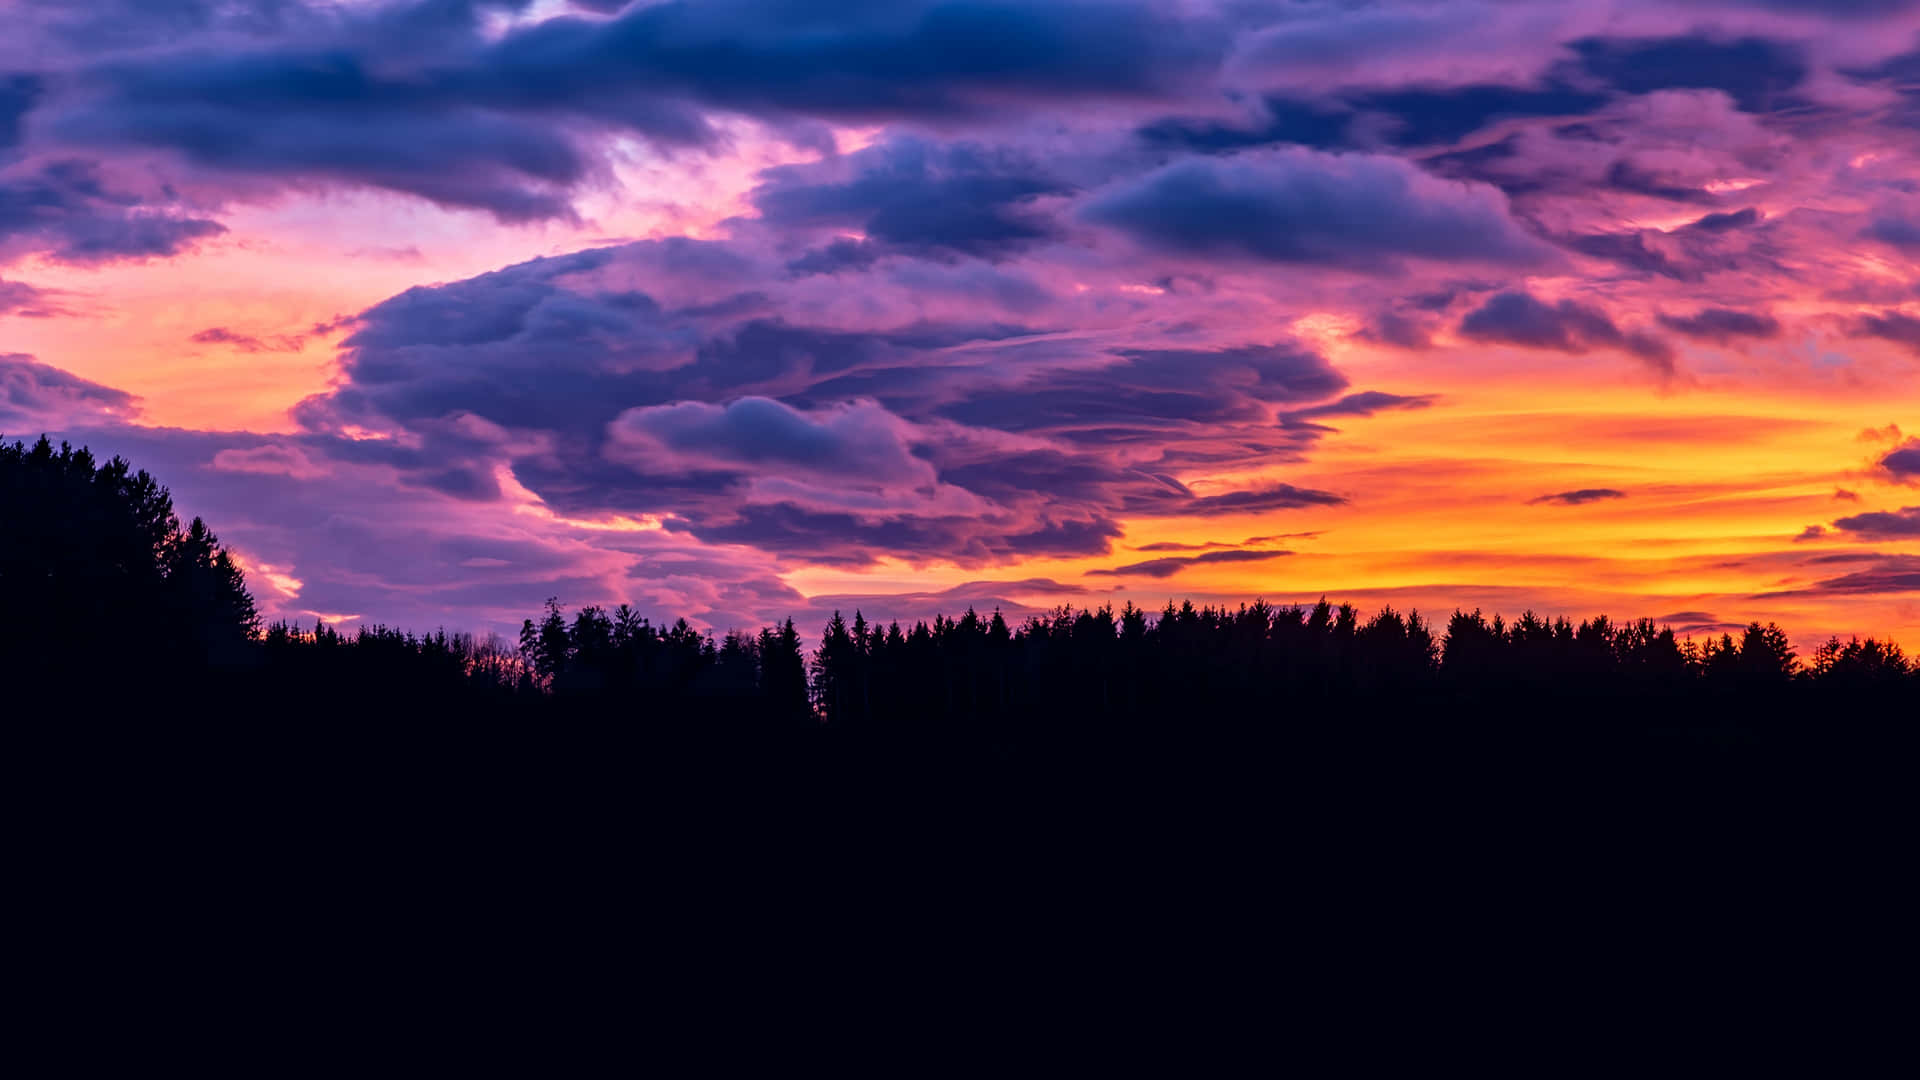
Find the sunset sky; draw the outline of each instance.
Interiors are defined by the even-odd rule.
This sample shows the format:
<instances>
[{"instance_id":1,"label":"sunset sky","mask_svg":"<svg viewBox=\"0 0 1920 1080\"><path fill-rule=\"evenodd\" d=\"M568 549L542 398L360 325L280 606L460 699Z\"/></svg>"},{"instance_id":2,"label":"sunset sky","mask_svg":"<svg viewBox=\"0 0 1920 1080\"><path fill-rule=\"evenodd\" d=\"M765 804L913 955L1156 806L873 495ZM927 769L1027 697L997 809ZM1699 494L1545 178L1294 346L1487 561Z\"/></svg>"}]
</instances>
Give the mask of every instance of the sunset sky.
<instances>
[{"instance_id":1,"label":"sunset sky","mask_svg":"<svg viewBox=\"0 0 1920 1080\"><path fill-rule=\"evenodd\" d=\"M903 620L998 606L1012 616L1059 604L1350 600L1361 606L1656 618L1692 635L1777 619L1804 648L1834 632L1920 637L1920 3L1903 0L1583 0L1579 3L1261 0L0 0L0 434L65 438L151 470L238 552L267 617L507 631L544 602L619 604L724 630L794 616L810 634L832 608Z\"/></svg>"}]
</instances>

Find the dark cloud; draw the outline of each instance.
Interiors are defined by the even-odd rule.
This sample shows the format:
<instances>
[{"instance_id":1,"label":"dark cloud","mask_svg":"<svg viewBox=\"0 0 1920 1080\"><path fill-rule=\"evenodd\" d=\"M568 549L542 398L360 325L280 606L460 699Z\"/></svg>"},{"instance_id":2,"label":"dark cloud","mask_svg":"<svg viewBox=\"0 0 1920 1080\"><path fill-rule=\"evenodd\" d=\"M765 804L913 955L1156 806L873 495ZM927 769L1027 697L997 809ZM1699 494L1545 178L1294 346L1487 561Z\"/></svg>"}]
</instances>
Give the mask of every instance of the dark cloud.
<instances>
[{"instance_id":1,"label":"dark cloud","mask_svg":"<svg viewBox=\"0 0 1920 1080\"><path fill-rule=\"evenodd\" d=\"M1361 339L1413 350L1422 350L1431 346L1431 330L1428 321L1394 312L1384 312L1374 318L1371 324L1358 331L1355 336Z\"/></svg>"},{"instance_id":2,"label":"dark cloud","mask_svg":"<svg viewBox=\"0 0 1920 1080\"><path fill-rule=\"evenodd\" d=\"M1486 84L1439 88L1410 88L1375 91L1353 95L1345 100L1363 115L1360 123L1371 133L1397 146L1447 145L1504 118L1579 116L1595 111L1609 100L1604 94L1572 88L1562 83L1549 83L1545 88L1533 89ZM1380 118L1370 123L1366 113Z\"/></svg>"},{"instance_id":3,"label":"dark cloud","mask_svg":"<svg viewBox=\"0 0 1920 1080\"><path fill-rule=\"evenodd\" d=\"M11 250L44 253L57 261L88 264L174 255L227 230L219 223L145 205L140 197L111 190L94 164L86 161L64 160L9 174L0 172L0 259Z\"/></svg>"},{"instance_id":4,"label":"dark cloud","mask_svg":"<svg viewBox=\"0 0 1920 1080\"><path fill-rule=\"evenodd\" d=\"M870 269L879 257L878 246L868 242L840 239L819 248L810 250L786 264L788 271L796 276L820 274L833 274L850 271L858 272Z\"/></svg>"},{"instance_id":5,"label":"dark cloud","mask_svg":"<svg viewBox=\"0 0 1920 1080\"><path fill-rule=\"evenodd\" d=\"M25 117L41 97L44 89L44 79L31 73L0 74L0 153L22 142Z\"/></svg>"},{"instance_id":6,"label":"dark cloud","mask_svg":"<svg viewBox=\"0 0 1920 1080\"><path fill-rule=\"evenodd\" d=\"M1737 631L1743 628L1745 624L1722 619L1710 612L1695 610L1684 610L1653 616L1652 621L1659 625L1673 629L1677 634L1688 635L1697 633L1712 634Z\"/></svg>"},{"instance_id":7,"label":"dark cloud","mask_svg":"<svg viewBox=\"0 0 1920 1080\"><path fill-rule=\"evenodd\" d=\"M1482 307L1466 315L1459 326L1462 335L1475 340L1496 342L1575 353L1598 347L1617 348L1632 353L1659 371L1670 374L1674 365L1671 350L1660 340L1640 333L1623 333L1603 311L1568 299L1549 305L1526 293L1509 291L1492 296Z\"/></svg>"},{"instance_id":8,"label":"dark cloud","mask_svg":"<svg viewBox=\"0 0 1920 1080\"><path fill-rule=\"evenodd\" d=\"M80 83L88 92L54 114L53 129L71 143L168 149L203 169L293 184L321 180L397 191L512 222L570 216L570 193L602 167L583 143L606 129L635 133L665 148L721 145L706 111L732 110L782 122L794 139L822 146L831 139L813 118L857 122L909 118L952 121L1000 112L1014 101L1140 98L1193 82L1216 67L1227 40L1212 24L1136 3L1071 2L1033 5L994 0L835 0L802 4L786 0L675 0L631 6L610 18L556 17L491 34L484 8L525 9L526 3L475 4L449 1L309 11L273 40L224 37L210 9L172 28L145 22L151 47L87 69Z\"/></svg>"},{"instance_id":9,"label":"dark cloud","mask_svg":"<svg viewBox=\"0 0 1920 1080\"><path fill-rule=\"evenodd\" d=\"M1627 493L1614 489L1594 488L1566 491L1544 495L1527 500L1529 505L1552 504L1571 506L1582 505L1598 501L1625 498Z\"/></svg>"},{"instance_id":10,"label":"dark cloud","mask_svg":"<svg viewBox=\"0 0 1920 1080\"><path fill-rule=\"evenodd\" d=\"M1335 156L1295 150L1251 157L1185 160L1097 195L1081 212L1086 221L1120 229L1145 246L1176 254L1381 270L1406 257L1522 266L1542 263L1547 251L1510 219L1504 198L1490 188L1449 184L1426 175L1400 159L1361 155Z\"/></svg>"},{"instance_id":11,"label":"dark cloud","mask_svg":"<svg viewBox=\"0 0 1920 1080\"><path fill-rule=\"evenodd\" d=\"M1324 491L1299 488L1289 484L1274 484L1266 487L1212 496L1197 497L1186 503L1173 505L1167 512L1185 516L1209 517L1311 507L1345 505L1348 500L1344 497Z\"/></svg>"},{"instance_id":12,"label":"dark cloud","mask_svg":"<svg viewBox=\"0 0 1920 1080\"><path fill-rule=\"evenodd\" d=\"M1131 349L1118 352L1127 361L1119 370L1109 369L1106 374L1138 385L1174 387L1211 377L1221 384L1231 387L1256 400L1270 403L1316 399L1343 389L1347 380L1318 354L1293 345L1271 344L1209 349Z\"/></svg>"},{"instance_id":13,"label":"dark cloud","mask_svg":"<svg viewBox=\"0 0 1920 1080\"><path fill-rule=\"evenodd\" d=\"M1879 459L1879 467L1896 480L1902 483L1920 481L1920 439L1909 439L1896 449Z\"/></svg>"},{"instance_id":14,"label":"dark cloud","mask_svg":"<svg viewBox=\"0 0 1920 1080\"><path fill-rule=\"evenodd\" d=\"M90 92L51 112L50 131L66 142L105 148L142 147L171 151L204 170L296 185L327 181L405 192L450 207L480 209L508 222L571 216L569 192L599 167L579 142L593 124L615 124L670 145L704 142L712 134L696 112L680 102L603 90L573 103L541 98L534 83L520 83L487 59L484 8L525 8L525 3L468 3L451 0L338 10L303 17L297 30L252 43L157 30L153 44L182 43L95 65L84 72L79 85Z\"/></svg>"},{"instance_id":15,"label":"dark cloud","mask_svg":"<svg viewBox=\"0 0 1920 1080\"><path fill-rule=\"evenodd\" d=\"M1111 548L1112 542L1124 532L1116 521L1097 516L1085 519L1045 520L1036 528L1006 536L1004 542L1008 551L1017 556L1106 554Z\"/></svg>"},{"instance_id":16,"label":"dark cloud","mask_svg":"<svg viewBox=\"0 0 1920 1080\"><path fill-rule=\"evenodd\" d=\"M1037 448L989 451L970 458L943 454L939 467L941 480L1004 505L1023 505L1039 493L1061 505L1119 507L1138 512L1150 512L1192 499L1191 492L1176 482L1111 461L1096 453L1075 452L1068 449Z\"/></svg>"},{"instance_id":17,"label":"dark cloud","mask_svg":"<svg viewBox=\"0 0 1920 1080\"><path fill-rule=\"evenodd\" d=\"M1730 212L1717 212L1706 214L1685 226L1686 229L1717 234L1750 227L1760 222L1760 216L1758 210L1750 207Z\"/></svg>"},{"instance_id":18,"label":"dark cloud","mask_svg":"<svg viewBox=\"0 0 1920 1080\"><path fill-rule=\"evenodd\" d=\"M1222 550L1189 557L1171 557L1148 560L1105 569L1097 569L1086 572L1091 576L1143 576L1161 579L1169 577L1192 566L1223 563L1237 563L1266 561L1291 555L1290 551L1279 550L1265 551L1235 550Z\"/></svg>"},{"instance_id":19,"label":"dark cloud","mask_svg":"<svg viewBox=\"0 0 1920 1080\"><path fill-rule=\"evenodd\" d=\"M1172 349L1120 351L1118 361L1101 366L1049 370L1021 383L978 389L961 401L939 407L939 415L962 422L1017 432L1051 432L1065 438L1092 443L1113 442L1112 428L1119 426L1134 439L1192 424L1261 420L1265 415L1264 404L1319 400L1345 389L1348 381L1321 356L1289 344L1243 346L1213 350Z\"/></svg>"},{"instance_id":20,"label":"dark cloud","mask_svg":"<svg viewBox=\"0 0 1920 1080\"><path fill-rule=\"evenodd\" d=\"M1880 217L1870 223L1863 233L1867 237L1904 250L1920 250L1920 224L1901 217Z\"/></svg>"},{"instance_id":21,"label":"dark cloud","mask_svg":"<svg viewBox=\"0 0 1920 1080\"><path fill-rule=\"evenodd\" d=\"M596 439L607 423L625 409L694 395L702 374L717 379L730 375L741 382L782 370L782 353L771 346L753 371L721 363L722 371L667 373L691 360L704 341L699 318L676 318L651 296L625 288L569 287L569 278L590 276L626 261L691 279L722 278L742 272L743 262L722 247L676 239L539 259L458 282L410 289L358 315L341 364L348 381L340 391L302 405L296 414L320 429L355 423L379 428L468 412L508 428L544 428Z\"/></svg>"},{"instance_id":22,"label":"dark cloud","mask_svg":"<svg viewBox=\"0 0 1920 1080\"><path fill-rule=\"evenodd\" d=\"M1046 520L1017 532L999 531L1005 524L968 517L867 517L851 513L814 511L789 503L741 505L735 513L702 521L668 518L668 529L686 532L707 543L744 544L830 565L871 566L883 554L916 561L939 560L970 567L1001 563L1023 556L1084 556L1105 554L1122 531L1116 522L1100 517Z\"/></svg>"},{"instance_id":23,"label":"dark cloud","mask_svg":"<svg viewBox=\"0 0 1920 1080\"><path fill-rule=\"evenodd\" d=\"M1202 551L1230 548L1247 548L1283 540L1316 538L1322 534L1317 531L1309 531L1249 537L1238 543L1219 541L1209 541L1201 543L1187 543L1168 541L1150 543L1136 546L1133 550L1145 552Z\"/></svg>"},{"instance_id":24,"label":"dark cloud","mask_svg":"<svg viewBox=\"0 0 1920 1080\"><path fill-rule=\"evenodd\" d=\"M919 138L896 138L847 156L811 165L782 166L766 171L751 197L766 223L783 228L849 227L861 229L870 240L896 251L996 257L1011 253L1056 235L1054 225L1030 207L1036 197L1068 193L1072 186L1047 175L1037 164L1013 152L969 143L938 144ZM842 247L841 256L856 254Z\"/></svg>"},{"instance_id":25,"label":"dark cloud","mask_svg":"<svg viewBox=\"0 0 1920 1080\"><path fill-rule=\"evenodd\" d=\"M1897 103L1882 114L1881 119L1886 123L1898 128L1909 129L1920 128L1920 76L1920 49L1912 49L1889 57L1878 64L1863 68L1841 69L1842 74L1861 82L1881 85L1898 96Z\"/></svg>"},{"instance_id":26,"label":"dark cloud","mask_svg":"<svg viewBox=\"0 0 1920 1080\"><path fill-rule=\"evenodd\" d=\"M1886 58L1878 64L1862 67L1842 68L1841 72L1849 77L1862 82L1892 81L1897 85L1905 83L1920 73L1920 49L1913 49Z\"/></svg>"},{"instance_id":27,"label":"dark cloud","mask_svg":"<svg viewBox=\"0 0 1920 1080\"><path fill-rule=\"evenodd\" d=\"M1661 314L1656 319L1662 325L1689 338L1727 344L1740 338L1769 339L1778 337L1781 331L1780 323L1769 314L1709 307L1690 315L1680 316Z\"/></svg>"},{"instance_id":28,"label":"dark cloud","mask_svg":"<svg viewBox=\"0 0 1920 1080\"><path fill-rule=\"evenodd\" d=\"M1699 282L1711 273L1739 269L1748 259L1720 239L1728 229L1703 228L1696 222L1672 230L1640 229L1631 231L1568 235L1558 238L1560 243L1583 254L1606 260L1645 274L1652 274L1684 282Z\"/></svg>"},{"instance_id":29,"label":"dark cloud","mask_svg":"<svg viewBox=\"0 0 1920 1080\"><path fill-rule=\"evenodd\" d=\"M1783 11L1845 17L1872 17L1912 10L1920 0L1748 0L1757 6Z\"/></svg>"},{"instance_id":30,"label":"dark cloud","mask_svg":"<svg viewBox=\"0 0 1920 1080\"><path fill-rule=\"evenodd\" d=\"M1238 123L1207 119L1168 117L1142 126L1135 134L1150 146L1208 153L1228 153L1255 147L1289 143L1323 149L1381 146L1410 147L1451 144L1502 119L1585 115L1609 100L1605 94L1579 90L1557 82L1538 88L1483 84L1345 91L1323 100L1305 100L1276 95L1260 98L1257 109Z\"/></svg>"},{"instance_id":31,"label":"dark cloud","mask_svg":"<svg viewBox=\"0 0 1920 1080\"><path fill-rule=\"evenodd\" d=\"M11 0L16 7L34 10L54 41L85 54L151 47L209 32L241 38L269 39L296 30L319 29L310 0L252 0L246 3L232 3L225 0L93 0L81 5L59 0ZM454 0L435 5L444 10L480 6Z\"/></svg>"},{"instance_id":32,"label":"dark cloud","mask_svg":"<svg viewBox=\"0 0 1920 1080\"><path fill-rule=\"evenodd\" d=\"M1766 112L1790 103L1789 95L1806 81L1810 70L1799 46L1763 37L1716 38L1702 33L1658 38L1586 37L1570 44L1580 71L1624 92L1640 94L1669 89L1708 89L1724 91L1745 112Z\"/></svg>"},{"instance_id":33,"label":"dark cloud","mask_svg":"<svg viewBox=\"0 0 1920 1080\"><path fill-rule=\"evenodd\" d=\"M1672 178L1657 171L1646 168L1628 159L1621 159L1613 164L1606 173L1604 185L1611 189L1683 203L1713 203L1718 199L1708 190Z\"/></svg>"},{"instance_id":34,"label":"dark cloud","mask_svg":"<svg viewBox=\"0 0 1920 1080\"><path fill-rule=\"evenodd\" d=\"M124 421L138 412L137 399L126 392L94 383L20 354L0 354L0 434L26 436L73 427Z\"/></svg>"},{"instance_id":35,"label":"dark cloud","mask_svg":"<svg viewBox=\"0 0 1920 1080\"><path fill-rule=\"evenodd\" d=\"M1920 506L1903 507L1897 511L1876 511L1840 518L1833 523L1835 528L1867 539L1888 540L1920 537Z\"/></svg>"},{"instance_id":36,"label":"dark cloud","mask_svg":"<svg viewBox=\"0 0 1920 1080\"><path fill-rule=\"evenodd\" d=\"M1857 552L1839 552L1809 557L1803 560L1805 566L1839 565L1876 562L1884 557L1876 553L1855 551Z\"/></svg>"},{"instance_id":37,"label":"dark cloud","mask_svg":"<svg viewBox=\"0 0 1920 1080\"><path fill-rule=\"evenodd\" d=\"M984 565L1025 556L1103 553L1119 533L1116 516L1216 516L1341 503L1342 496L1285 485L1223 494L1195 494L1164 471L1182 463L1284 459L1298 448L1269 433L1273 406L1310 403L1336 396L1348 383L1323 357L1288 342L1209 349L1125 348L1102 352L1010 325L919 322L862 332L790 324L760 313L783 310L775 290L810 286L728 244L651 241L533 261L462 281L410 290L355 316L341 359L342 384L298 407L299 447L314 460L394 468L402 482L468 501L497 498L500 467L562 514L658 514L671 530L709 543L742 544L805 561L862 566L882 556ZM1123 442L1152 464L1128 464L1110 450ZM1391 404L1361 396L1342 406L1348 412Z\"/></svg>"},{"instance_id":38,"label":"dark cloud","mask_svg":"<svg viewBox=\"0 0 1920 1080\"><path fill-rule=\"evenodd\" d=\"M424 487L464 501L489 502L500 499L501 491L496 477L487 468L472 466L458 466L450 468L430 471L403 476L402 482Z\"/></svg>"},{"instance_id":39,"label":"dark cloud","mask_svg":"<svg viewBox=\"0 0 1920 1080\"><path fill-rule=\"evenodd\" d=\"M1520 152L1521 142L1519 134L1510 134L1498 140L1459 150L1430 154L1422 159L1422 166L1433 174L1463 181L1490 184L1516 200L1553 187L1552 179L1529 167Z\"/></svg>"},{"instance_id":40,"label":"dark cloud","mask_svg":"<svg viewBox=\"0 0 1920 1080\"><path fill-rule=\"evenodd\" d=\"M101 147L139 146L172 150L202 168L293 183L327 180L403 192L449 207L485 210L505 223L571 216L568 190L588 176L591 162L565 130L526 119L476 110L453 95L376 75L362 58L348 52L304 52L281 55L215 54L176 56L111 71L113 101L62 117L59 135L69 141Z\"/></svg>"},{"instance_id":41,"label":"dark cloud","mask_svg":"<svg viewBox=\"0 0 1920 1080\"><path fill-rule=\"evenodd\" d=\"M926 485L934 480L932 467L910 452L908 426L872 402L860 402L808 414L768 398L742 397L722 406L690 401L631 410L623 414L610 431L619 457L656 465L664 458L703 467L768 469L782 467L844 483Z\"/></svg>"},{"instance_id":42,"label":"dark cloud","mask_svg":"<svg viewBox=\"0 0 1920 1080\"><path fill-rule=\"evenodd\" d=\"M1862 316L1854 321L1853 332L1855 336L1876 338L1896 343L1920 354L1920 319L1896 310L1888 310L1880 313Z\"/></svg>"},{"instance_id":43,"label":"dark cloud","mask_svg":"<svg viewBox=\"0 0 1920 1080\"><path fill-rule=\"evenodd\" d=\"M1754 599L1768 599L1824 595L1864 595L1905 593L1920 591L1920 557L1906 556L1877 556L1865 554L1847 557L1845 561L1871 563L1866 568L1836 577L1821 580L1806 588L1761 594ZM1915 515L1915 524L1920 527L1920 508L1909 508ZM1898 533L1894 536L1907 536L1913 533Z\"/></svg>"},{"instance_id":44,"label":"dark cloud","mask_svg":"<svg viewBox=\"0 0 1920 1080\"><path fill-rule=\"evenodd\" d=\"M807 113L845 119L948 118L988 113L1011 94L1028 100L1157 95L1213 70L1226 43L1217 27L1141 3L1064 2L1040 5L991 0L907 0L897 4L864 0L736 0L719 3L670 0L636 7L605 23L556 20L511 34L483 56L485 76L518 83L517 94L540 101L574 101L594 95L674 94L722 108L765 114Z\"/></svg>"},{"instance_id":45,"label":"dark cloud","mask_svg":"<svg viewBox=\"0 0 1920 1080\"><path fill-rule=\"evenodd\" d=\"M1812 524L1805 527L1802 532L1793 538L1796 543L1817 541L1824 538L1829 534L1824 525Z\"/></svg>"},{"instance_id":46,"label":"dark cloud","mask_svg":"<svg viewBox=\"0 0 1920 1080\"><path fill-rule=\"evenodd\" d=\"M1141 126L1135 134L1151 148L1222 154L1263 146L1294 144L1317 148L1335 148L1349 145L1347 130L1353 118L1352 110L1337 102L1303 102L1284 97L1274 96L1262 99L1256 111L1239 123L1207 119L1169 117Z\"/></svg>"},{"instance_id":47,"label":"dark cloud","mask_svg":"<svg viewBox=\"0 0 1920 1080\"><path fill-rule=\"evenodd\" d=\"M1282 427L1316 427L1311 421L1329 417L1346 416L1369 417L1382 410L1425 409L1437 399L1437 395L1399 395L1377 391L1365 391L1348 395L1332 403L1281 413L1278 419Z\"/></svg>"}]
</instances>

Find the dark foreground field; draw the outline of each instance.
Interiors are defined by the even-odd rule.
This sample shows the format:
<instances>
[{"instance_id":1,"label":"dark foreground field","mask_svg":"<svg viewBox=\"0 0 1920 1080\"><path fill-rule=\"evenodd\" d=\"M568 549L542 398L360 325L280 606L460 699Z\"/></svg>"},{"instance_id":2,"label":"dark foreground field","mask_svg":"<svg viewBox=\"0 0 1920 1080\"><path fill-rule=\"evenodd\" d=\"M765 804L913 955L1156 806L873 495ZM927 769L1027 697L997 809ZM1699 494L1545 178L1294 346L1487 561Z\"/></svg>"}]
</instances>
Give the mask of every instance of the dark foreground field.
<instances>
[{"instance_id":1,"label":"dark foreground field","mask_svg":"<svg viewBox=\"0 0 1920 1080\"><path fill-rule=\"evenodd\" d=\"M70 1015L116 1015L154 1051L243 1066L297 1052L311 1064L347 1068L371 1047L408 1046L396 1060L426 1068L461 1053L525 1068L590 1069L615 1055L740 1067L766 1053L885 1065L932 1060L985 1067L1013 1052L1061 1068L1113 1054L1137 1067L1220 1070L1335 1054L1362 1071L1406 1058L1626 1063L1646 1038L1698 1068L1804 1030L1813 1008L1844 1001L1852 1023L1875 1028L1896 1000L1871 987L1897 972L1914 814L1910 718L1797 715L1794 702L1716 710L1702 700L1540 714L1524 700L1330 709L1250 728L1199 715L1170 730L1102 730L1101 716L1060 717L1068 736L896 738L815 728L727 731L692 715L646 724L553 701L539 717L246 706L207 700L144 719L38 711L9 723L7 760L22 824L15 895L27 899L40 998Z\"/></svg>"}]
</instances>

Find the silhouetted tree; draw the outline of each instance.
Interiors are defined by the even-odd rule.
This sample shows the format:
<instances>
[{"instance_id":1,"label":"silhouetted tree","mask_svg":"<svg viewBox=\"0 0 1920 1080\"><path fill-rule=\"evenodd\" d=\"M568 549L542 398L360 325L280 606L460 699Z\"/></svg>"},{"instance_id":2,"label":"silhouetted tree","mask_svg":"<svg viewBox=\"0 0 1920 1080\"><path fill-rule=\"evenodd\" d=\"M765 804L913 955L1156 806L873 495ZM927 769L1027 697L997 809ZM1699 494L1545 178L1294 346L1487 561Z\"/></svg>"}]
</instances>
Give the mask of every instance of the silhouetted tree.
<instances>
[{"instance_id":1,"label":"silhouetted tree","mask_svg":"<svg viewBox=\"0 0 1920 1080\"><path fill-rule=\"evenodd\" d=\"M1796 653L1792 648L1784 631L1773 623L1762 625L1755 621L1746 628L1740 645L1738 665L1741 676L1750 682L1762 684L1779 684L1792 680L1799 668Z\"/></svg>"},{"instance_id":2,"label":"silhouetted tree","mask_svg":"<svg viewBox=\"0 0 1920 1080\"><path fill-rule=\"evenodd\" d=\"M788 618L778 629L766 628L759 633L758 646L762 697L772 719L779 724L811 718L806 667L801 638L792 619Z\"/></svg>"},{"instance_id":3,"label":"silhouetted tree","mask_svg":"<svg viewBox=\"0 0 1920 1080\"><path fill-rule=\"evenodd\" d=\"M1879 641L1870 637L1863 641L1856 637L1843 644L1835 637L1830 637L1814 654L1810 667L1811 676L1819 683L1852 689L1895 688L1915 674L1914 667L1897 644Z\"/></svg>"},{"instance_id":4,"label":"silhouetted tree","mask_svg":"<svg viewBox=\"0 0 1920 1080\"><path fill-rule=\"evenodd\" d=\"M30 447L18 441L0 448L0 651L44 673L74 675L105 663L110 652L114 666L150 667L182 674L213 665L227 667L249 661L260 623L237 562L199 518L182 529L166 488L117 457L100 465L85 448L55 447L44 436ZM138 626L143 643L130 648L128 630Z\"/></svg>"}]
</instances>

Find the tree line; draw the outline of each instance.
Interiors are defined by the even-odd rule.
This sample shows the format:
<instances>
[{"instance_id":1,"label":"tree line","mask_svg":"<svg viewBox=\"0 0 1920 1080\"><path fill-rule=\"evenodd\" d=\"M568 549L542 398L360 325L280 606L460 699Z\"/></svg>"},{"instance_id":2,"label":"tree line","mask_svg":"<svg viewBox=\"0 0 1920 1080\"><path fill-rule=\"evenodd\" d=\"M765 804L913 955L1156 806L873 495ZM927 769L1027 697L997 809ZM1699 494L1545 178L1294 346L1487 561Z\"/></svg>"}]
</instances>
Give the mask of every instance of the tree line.
<instances>
[{"instance_id":1,"label":"tree line","mask_svg":"<svg viewBox=\"0 0 1920 1080\"><path fill-rule=\"evenodd\" d=\"M1834 638L1803 659L1772 623L1694 640L1647 620L1505 618L1456 610L1442 627L1387 606L1368 618L1349 604L1202 606L1060 608L1010 623L998 610L881 627L860 613L831 615L810 649L792 619L752 632L703 633L684 619L657 625L627 605L564 610L556 599L522 625L517 640L363 625L349 634L324 625L262 624L237 562L201 520L181 525L166 489L145 472L43 439L0 445L0 495L7 524L0 538L0 656L43 679L78 681L106 671L123 678L220 677L289 697L529 710L619 701L664 717L800 730L818 728L883 737L908 729L933 736L971 732L1014 738L1025 730L1110 729L1322 717L1341 709L1432 711L1483 699L1594 704L1736 696L1779 701L1811 694L1907 703L1920 696L1920 669L1891 641Z\"/></svg>"},{"instance_id":2,"label":"tree line","mask_svg":"<svg viewBox=\"0 0 1920 1080\"><path fill-rule=\"evenodd\" d=\"M1441 632L1419 614L1386 607L1364 620L1354 606L1322 600L1311 606L1251 603L1232 608L1171 603L1152 617L1138 607L1061 608L1011 623L998 611L884 626L834 612L805 658L792 620L752 635L729 631L717 644L682 621L657 629L624 605L612 613L584 607L569 621L556 602L521 631L522 691L587 696L635 691L765 701L777 711L850 730L866 730L906 718L925 725L988 723L1020 715L1060 716L1075 711L1107 719L1161 714L1172 704L1267 698L1296 702L1343 702L1499 693L1535 695L1557 689L1615 696L1660 696L1698 691L1767 693L1797 687L1920 693L1920 671L1897 644L1873 639L1829 640L1803 661L1778 625L1754 622L1741 631L1693 640L1645 619L1617 625L1603 615L1577 623L1524 613L1514 621L1456 610Z\"/></svg>"}]
</instances>

